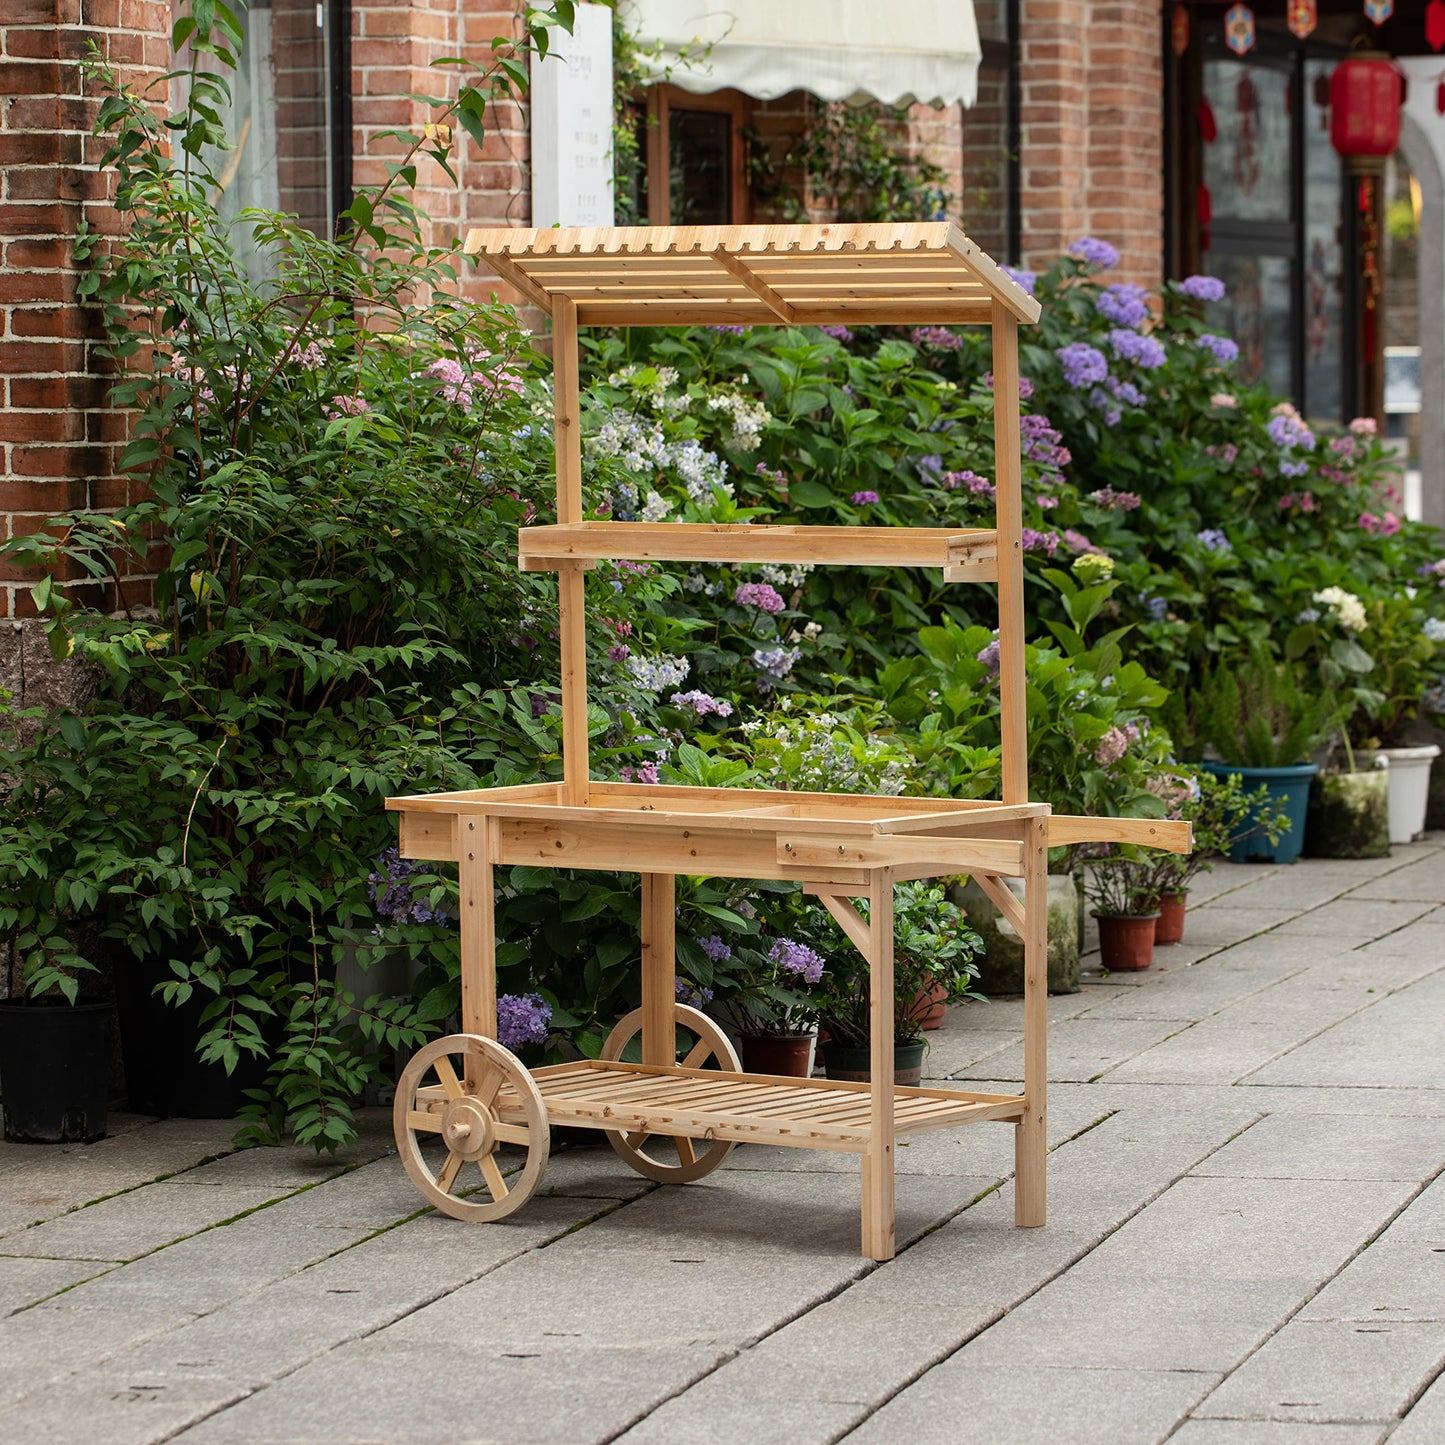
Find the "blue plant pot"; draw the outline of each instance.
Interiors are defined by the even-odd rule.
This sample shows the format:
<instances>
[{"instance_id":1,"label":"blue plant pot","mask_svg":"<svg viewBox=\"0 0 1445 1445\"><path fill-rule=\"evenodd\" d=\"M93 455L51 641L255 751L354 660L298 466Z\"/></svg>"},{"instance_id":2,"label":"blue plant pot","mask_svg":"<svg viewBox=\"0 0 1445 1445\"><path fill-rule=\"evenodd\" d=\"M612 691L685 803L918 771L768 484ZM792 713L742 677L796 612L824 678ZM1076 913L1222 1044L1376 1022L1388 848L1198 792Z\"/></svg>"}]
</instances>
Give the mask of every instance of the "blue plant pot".
<instances>
[{"instance_id":1,"label":"blue plant pot","mask_svg":"<svg viewBox=\"0 0 1445 1445\"><path fill-rule=\"evenodd\" d=\"M1253 768L1229 763L1201 762L1199 767L1218 777L1239 776L1244 791L1253 792L1262 784L1267 787L1271 802L1286 811L1290 823L1275 845L1271 845L1267 836L1257 835L1234 845L1229 852L1230 861L1238 863L1261 861L1279 863L1293 863L1299 857L1304 840L1305 823L1311 779L1320 771L1316 764L1308 763L1277 767Z\"/></svg>"}]
</instances>

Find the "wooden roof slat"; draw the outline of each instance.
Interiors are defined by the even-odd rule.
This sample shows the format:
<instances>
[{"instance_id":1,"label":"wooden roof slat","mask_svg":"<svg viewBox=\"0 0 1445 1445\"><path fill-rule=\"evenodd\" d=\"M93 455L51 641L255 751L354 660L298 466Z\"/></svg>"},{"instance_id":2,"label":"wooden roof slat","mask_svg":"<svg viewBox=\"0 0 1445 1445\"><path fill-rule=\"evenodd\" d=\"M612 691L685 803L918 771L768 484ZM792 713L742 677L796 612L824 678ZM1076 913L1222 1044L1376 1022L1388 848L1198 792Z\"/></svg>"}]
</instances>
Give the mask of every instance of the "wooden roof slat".
<instances>
[{"instance_id":1,"label":"wooden roof slat","mask_svg":"<svg viewBox=\"0 0 1445 1445\"><path fill-rule=\"evenodd\" d=\"M1040 307L958 228L947 222L818 226L568 228L474 230L467 236L466 251L490 262L531 299L567 297L579 303L578 319L581 324L686 324L719 320L718 307L739 308L733 319L752 323L850 320L907 323L985 322L996 302L1022 321L1036 321Z\"/></svg>"}]
</instances>

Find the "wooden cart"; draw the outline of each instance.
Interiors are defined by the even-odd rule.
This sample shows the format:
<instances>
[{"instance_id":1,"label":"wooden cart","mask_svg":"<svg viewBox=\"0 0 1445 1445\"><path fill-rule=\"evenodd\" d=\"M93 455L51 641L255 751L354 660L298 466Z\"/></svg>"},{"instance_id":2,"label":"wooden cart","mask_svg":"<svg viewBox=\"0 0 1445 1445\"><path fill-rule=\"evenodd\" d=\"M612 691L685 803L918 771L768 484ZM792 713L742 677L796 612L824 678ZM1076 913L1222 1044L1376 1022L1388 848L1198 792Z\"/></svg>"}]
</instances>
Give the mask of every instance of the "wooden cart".
<instances>
[{"instance_id":1,"label":"wooden cart","mask_svg":"<svg viewBox=\"0 0 1445 1445\"><path fill-rule=\"evenodd\" d=\"M564 773L562 782L396 798L402 855L459 865L462 1033L423 1046L404 1070L395 1101L396 1140L407 1171L429 1202L458 1219L497 1220L527 1200L547 1165L550 1123L599 1128L634 1169L659 1181L690 1182L716 1168L737 1141L854 1152L862 1157L862 1253L877 1261L894 1255L894 1150L897 1137L987 1119L1015 1127L1017 1224L1045 1223L1046 869L1048 847L1087 841L1123 841L1187 851L1188 825L1156 820L1064 817L1029 799L1027 773L1017 325L1038 318L1037 304L952 224L942 223L836 226L473 231L465 244L553 320L558 522L519 530L520 567L559 573ZM1002 801L985 802L598 783L588 772L584 572L603 557L693 562L940 567L948 581L997 583L1002 724ZM997 525L991 529L820 527L586 521L582 504L577 335L579 325L978 323L992 328ZM870 964L871 1083L853 1083L746 1075L724 1034L705 1015L675 1001L674 880L677 875L796 880L825 906ZM599 1059L528 1070L497 1042L493 868L513 864L637 871L642 875L641 1007L614 1028ZM969 872L1024 938L1025 1021L1023 1093L1007 1095L893 1085L893 885L899 880ZM527 1151L521 1172L505 1180L495 1155L500 1143ZM622 1062L623 1050L640 1033L641 1063ZM445 1145L436 1168L421 1143ZM999 880L1023 879L1024 902Z\"/></svg>"}]
</instances>

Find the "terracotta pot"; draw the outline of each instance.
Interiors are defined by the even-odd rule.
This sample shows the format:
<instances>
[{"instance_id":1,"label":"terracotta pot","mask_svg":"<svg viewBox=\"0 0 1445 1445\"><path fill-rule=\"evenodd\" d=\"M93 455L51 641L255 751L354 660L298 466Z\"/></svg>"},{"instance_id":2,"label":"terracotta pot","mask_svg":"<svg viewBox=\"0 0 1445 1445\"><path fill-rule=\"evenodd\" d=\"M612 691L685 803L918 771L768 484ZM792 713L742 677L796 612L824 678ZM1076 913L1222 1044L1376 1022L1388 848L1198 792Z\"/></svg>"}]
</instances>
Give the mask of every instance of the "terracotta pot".
<instances>
[{"instance_id":1,"label":"terracotta pot","mask_svg":"<svg viewBox=\"0 0 1445 1445\"><path fill-rule=\"evenodd\" d=\"M1102 915L1098 917L1102 963L1109 971L1142 971L1152 966L1155 928L1159 913L1139 916L1124 916Z\"/></svg>"},{"instance_id":2,"label":"terracotta pot","mask_svg":"<svg viewBox=\"0 0 1445 1445\"><path fill-rule=\"evenodd\" d=\"M1155 925L1154 941L1156 945L1171 945L1181 942L1184 934L1187 899L1187 890L1178 892L1161 894L1159 900L1159 915Z\"/></svg>"},{"instance_id":3,"label":"terracotta pot","mask_svg":"<svg viewBox=\"0 0 1445 1445\"><path fill-rule=\"evenodd\" d=\"M935 984L932 988L920 991L910 1012L911 1016L920 1019L922 1028L926 1031L936 1031L941 1025L946 1013L948 990L943 984Z\"/></svg>"},{"instance_id":4,"label":"terracotta pot","mask_svg":"<svg viewBox=\"0 0 1445 1445\"><path fill-rule=\"evenodd\" d=\"M742 1038L742 1061L745 1072L775 1076L811 1078L817 1034L810 1033L803 1035L778 1036L746 1035Z\"/></svg>"},{"instance_id":5,"label":"terracotta pot","mask_svg":"<svg viewBox=\"0 0 1445 1445\"><path fill-rule=\"evenodd\" d=\"M831 1042L823 1050L825 1070L828 1078L833 1080L868 1081L871 1077L871 1057L869 1048L854 1048ZM926 1045L922 1040L911 1042L894 1042L894 1081L896 1085L917 1086L921 1080L922 1061Z\"/></svg>"}]
</instances>

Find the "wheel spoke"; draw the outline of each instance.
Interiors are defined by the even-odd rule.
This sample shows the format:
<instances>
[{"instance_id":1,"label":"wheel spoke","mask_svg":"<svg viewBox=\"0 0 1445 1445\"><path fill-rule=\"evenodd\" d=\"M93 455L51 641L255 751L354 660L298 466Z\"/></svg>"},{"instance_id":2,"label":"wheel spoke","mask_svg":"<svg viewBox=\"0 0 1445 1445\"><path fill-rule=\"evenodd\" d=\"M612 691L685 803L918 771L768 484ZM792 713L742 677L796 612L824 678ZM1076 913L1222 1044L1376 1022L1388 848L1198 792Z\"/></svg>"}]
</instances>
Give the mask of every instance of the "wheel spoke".
<instances>
[{"instance_id":1,"label":"wheel spoke","mask_svg":"<svg viewBox=\"0 0 1445 1445\"><path fill-rule=\"evenodd\" d=\"M478 1161L481 1172L494 1201L499 1202L507 1196L509 1189L492 1153L484 1156Z\"/></svg>"},{"instance_id":2,"label":"wheel spoke","mask_svg":"<svg viewBox=\"0 0 1445 1445\"><path fill-rule=\"evenodd\" d=\"M635 1150L640 1150L651 1137L650 1133L643 1131L629 1133L623 1133L622 1138L629 1147Z\"/></svg>"},{"instance_id":3,"label":"wheel spoke","mask_svg":"<svg viewBox=\"0 0 1445 1445\"><path fill-rule=\"evenodd\" d=\"M407 1116L408 1127L414 1130L433 1133L440 1133L443 1128L443 1122L441 1116L433 1113L414 1110L409 1110Z\"/></svg>"},{"instance_id":4,"label":"wheel spoke","mask_svg":"<svg viewBox=\"0 0 1445 1445\"><path fill-rule=\"evenodd\" d=\"M695 1068L712 1053L712 1046L707 1039L700 1039L687 1054L682 1061L682 1067Z\"/></svg>"},{"instance_id":5,"label":"wheel spoke","mask_svg":"<svg viewBox=\"0 0 1445 1445\"><path fill-rule=\"evenodd\" d=\"M503 1072L488 1061L488 1071L478 1082L474 1095L484 1107L491 1107L505 1080Z\"/></svg>"},{"instance_id":6,"label":"wheel spoke","mask_svg":"<svg viewBox=\"0 0 1445 1445\"><path fill-rule=\"evenodd\" d=\"M437 1184L443 1193L450 1193L459 1174L464 1161L460 1155L449 1152L446 1160L436 1177Z\"/></svg>"},{"instance_id":7,"label":"wheel spoke","mask_svg":"<svg viewBox=\"0 0 1445 1445\"><path fill-rule=\"evenodd\" d=\"M446 1093L447 1100L455 1100L464 1096L465 1091L448 1056L441 1053L433 1063L433 1067Z\"/></svg>"},{"instance_id":8,"label":"wheel spoke","mask_svg":"<svg viewBox=\"0 0 1445 1445\"><path fill-rule=\"evenodd\" d=\"M691 1140L682 1136L675 1136L674 1141L680 1164L685 1167L696 1163L696 1154Z\"/></svg>"}]
</instances>

